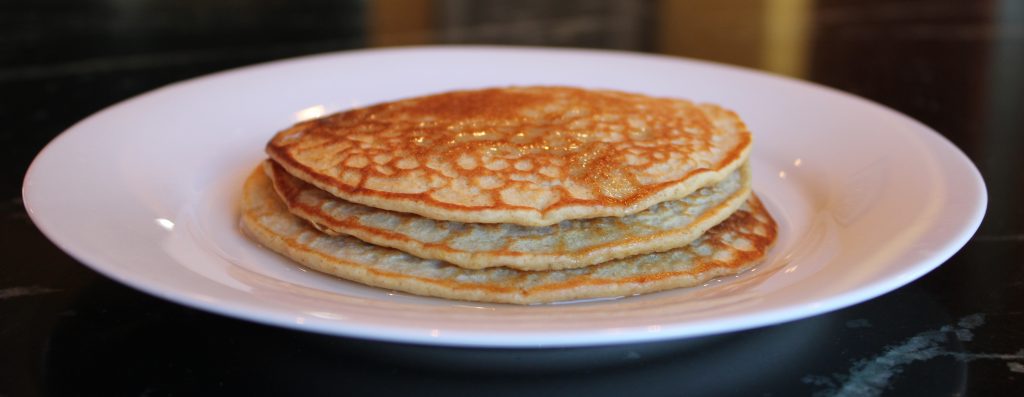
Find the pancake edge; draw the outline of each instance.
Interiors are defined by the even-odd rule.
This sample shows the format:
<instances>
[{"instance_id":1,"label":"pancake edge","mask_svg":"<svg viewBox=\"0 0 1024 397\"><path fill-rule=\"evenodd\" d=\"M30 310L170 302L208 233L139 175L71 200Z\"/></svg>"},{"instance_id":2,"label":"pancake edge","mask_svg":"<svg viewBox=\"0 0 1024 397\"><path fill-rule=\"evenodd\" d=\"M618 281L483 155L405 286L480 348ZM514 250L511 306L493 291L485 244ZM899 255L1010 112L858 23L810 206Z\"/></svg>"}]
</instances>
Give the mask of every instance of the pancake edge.
<instances>
[{"instance_id":1,"label":"pancake edge","mask_svg":"<svg viewBox=\"0 0 1024 397\"><path fill-rule=\"evenodd\" d=\"M766 244L755 253L745 253L741 259L730 265L707 266L695 276L687 272L671 272L658 274L654 277L630 277L617 280L591 279L570 287L556 284L532 290L527 290L505 286L490 286L431 279L405 274L374 269L369 265L332 257L305 247L294 239L284 238L269 232L253 213L255 203L248 191L259 183L269 183L269 179L258 169L246 180L242 203L241 228L250 238L295 263L322 273L365 285L423 296L465 301L527 305L600 298L616 298L695 286L716 278L739 274L762 262L777 239L777 225L756 195L752 194L748 201L753 210L748 216L756 217L760 214L767 219L769 228ZM274 194L276 203L271 203L285 212L284 205ZM320 233L310 226L309 231ZM521 272L526 275L532 272Z\"/></svg>"},{"instance_id":2,"label":"pancake edge","mask_svg":"<svg viewBox=\"0 0 1024 397\"><path fill-rule=\"evenodd\" d=\"M472 252L459 251L439 244L424 243L411 238L389 236L397 233L365 226L355 226L348 222L318 215L319 208L310 208L291 199L287 189L275 174L274 163L268 160L263 163L264 172L268 175L278 196L293 214L311 223L316 228L329 235L349 235L371 244L396 249L421 258L441 260L468 269L482 269L496 267L504 267L528 271L563 270L583 267L640 254L665 251L687 245L727 218L746 202L752 191L750 183L751 173L749 165L745 164L738 170L744 183L741 188L714 207L702 214L686 228L670 230L651 235L629 239L624 243L613 242L598 245L569 254L536 254L508 252L504 253Z\"/></svg>"}]
</instances>

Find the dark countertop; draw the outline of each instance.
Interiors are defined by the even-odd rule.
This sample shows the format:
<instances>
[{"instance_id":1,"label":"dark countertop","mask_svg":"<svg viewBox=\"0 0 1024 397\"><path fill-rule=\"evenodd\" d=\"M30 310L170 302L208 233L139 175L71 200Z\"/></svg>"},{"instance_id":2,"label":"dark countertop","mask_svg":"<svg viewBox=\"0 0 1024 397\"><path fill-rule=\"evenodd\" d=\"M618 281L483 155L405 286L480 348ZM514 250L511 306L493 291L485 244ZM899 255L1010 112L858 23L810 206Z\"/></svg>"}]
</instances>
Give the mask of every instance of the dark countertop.
<instances>
[{"instance_id":1,"label":"dark countertop","mask_svg":"<svg viewBox=\"0 0 1024 397\"><path fill-rule=\"evenodd\" d=\"M1024 395L1024 205L1024 23L1024 3L1015 1L647 1L624 4L612 1L543 2L393 1L82 1L50 0L0 4L0 190L0 248L7 258L0 269L0 396L63 395L483 395ZM846 309L790 323L713 337L646 344L592 348L505 350L424 347L324 336L253 324L180 306L125 287L90 270L54 247L31 223L20 200L21 181L30 162L44 145L75 122L111 104L174 81L257 62L306 54L385 45L425 43L489 43L610 48L698 57L789 74L860 95L901 111L942 133L975 161L989 189L988 212L979 230L967 245L938 269L903 288Z\"/></svg>"}]
</instances>

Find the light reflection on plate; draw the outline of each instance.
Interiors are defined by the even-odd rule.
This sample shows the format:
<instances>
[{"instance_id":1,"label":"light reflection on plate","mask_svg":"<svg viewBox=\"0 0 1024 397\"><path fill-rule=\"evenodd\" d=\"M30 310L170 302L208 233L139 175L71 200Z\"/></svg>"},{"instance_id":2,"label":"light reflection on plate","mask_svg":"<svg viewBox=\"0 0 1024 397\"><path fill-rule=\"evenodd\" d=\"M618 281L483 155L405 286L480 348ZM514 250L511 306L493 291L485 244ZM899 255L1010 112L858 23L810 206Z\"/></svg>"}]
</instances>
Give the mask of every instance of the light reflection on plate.
<instances>
[{"instance_id":1,"label":"light reflection on plate","mask_svg":"<svg viewBox=\"0 0 1024 397\"><path fill-rule=\"evenodd\" d=\"M178 83L120 103L82 121L53 141L37 158L25 179L25 203L34 221L51 240L90 267L128 285L175 302L249 320L310 331L383 340L444 345L522 347L595 345L670 339L734 331L806 317L860 302L904 285L941 264L967 241L981 220L986 202L984 186L975 168L956 148L920 123L868 101L814 85L738 68L683 59L615 52L495 47L426 47L327 54L248 67ZM515 84L553 84L618 89L718 103L738 111L755 134L754 166L755 189L780 223L780 239L766 261L751 271L694 288L619 299L524 307L469 303L414 296L357 285L308 271L244 238L237 226L237 202L244 177L263 158L262 147L272 134L299 120L359 105L452 89Z\"/></svg>"}]
</instances>

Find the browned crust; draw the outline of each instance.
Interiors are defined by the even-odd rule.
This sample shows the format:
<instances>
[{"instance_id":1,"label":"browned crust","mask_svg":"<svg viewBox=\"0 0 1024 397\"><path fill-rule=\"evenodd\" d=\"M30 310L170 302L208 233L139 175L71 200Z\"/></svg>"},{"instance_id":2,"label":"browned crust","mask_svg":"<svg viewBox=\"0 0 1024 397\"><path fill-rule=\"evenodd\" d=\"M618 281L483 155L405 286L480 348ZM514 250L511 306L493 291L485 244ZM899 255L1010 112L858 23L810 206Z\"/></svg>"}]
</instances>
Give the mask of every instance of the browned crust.
<instances>
[{"instance_id":1,"label":"browned crust","mask_svg":"<svg viewBox=\"0 0 1024 397\"><path fill-rule=\"evenodd\" d=\"M428 218L475 223L511 223L542 227L568 219L629 215L663 201L682 198L703 186L715 183L739 167L749 155L752 136L735 113L710 104L698 105L685 101L609 91L591 91L565 87L526 87L542 93L527 95L511 89L460 91L376 105L301 123L277 134L266 146L267 154L291 174L345 200L384 209L414 213ZM523 122L516 112L557 95L566 96L568 102L592 112L602 111L620 118L613 122L587 121L604 127L617 122L622 129L631 128L625 120L635 114L644 119L646 135L618 134L626 145L583 139L591 130L570 131L557 138L572 141L548 145L551 136L568 128L571 120L541 119L548 132L528 141L515 141L514 131L501 132L502 123ZM499 176L518 189L540 189L551 202L538 207L507 202L497 189L480 189L478 202L470 204L437 200L435 189L404 193L380 190L366 185L373 178L414 180L413 173L470 183L476 178ZM555 168L561 177L597 195L583 199L565 188L522 182L508 182L508 167L499 172L482 166L441 172L423 167L431 158L454 159L464 155L483 163L480 153L498 150L517 151L542 164L560 164ZM643 173L625 164L626 150L641 150L641 156L650 159L653 153L664 156L692 151L709 153L714 136L731 136L735 144L722 149L714 162L699 166L674 179L660 182L642 183L636 178ZM412 160L421 166L408 170L395 167L392 159L382 164L369 163L357 169L346 167L346 160L364 155L346 140L391 134L387 146L373 153L400 153L401 159ZM455 141L452 127L479 121L478 133L498 139ZM317 150L331 152L332 160L325 162L304 157ZM407 118L432 117L433 124L407 122ZM340 175L350 171L357 182L347 184ZM724 122L735 130L726 131L716 125ZM668 144L678 137L684 144ZM343 141L343 149L333 150Z\"/></svg>"}]
</instances>

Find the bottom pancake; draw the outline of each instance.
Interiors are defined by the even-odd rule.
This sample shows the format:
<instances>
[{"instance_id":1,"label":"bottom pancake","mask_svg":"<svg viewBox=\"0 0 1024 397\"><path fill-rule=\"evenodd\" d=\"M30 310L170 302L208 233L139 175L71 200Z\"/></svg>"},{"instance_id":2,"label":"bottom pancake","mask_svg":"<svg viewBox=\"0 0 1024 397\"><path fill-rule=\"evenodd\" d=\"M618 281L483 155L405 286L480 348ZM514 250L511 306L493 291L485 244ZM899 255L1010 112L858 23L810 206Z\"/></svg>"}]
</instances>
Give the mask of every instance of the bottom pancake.
<instances>
[{"instance_id":1,"label":"bottom pancake","mask_svg":"<svg viewBox=\"0 0 1024 397\"><path fill-rule=\"evenodd\" d=\"M367 285L414 294L469 301L530 304L593 298L618 297L698 285L713 278L739 273L759 262L774 242L777 234L777 225L756 197L752 196L737 212L687 246L664 252L632 256L577 269L544 271L523 271L506 268L466 269L440 261L419 258L397 250L373 245L351 237L327 235L290 213L274 191L270 179L258 168L248 179L244 188L241 212L241 226L252 238L271 249L311 269Z\"/></svg>"},{"instance_id":2,"label":"bottom pancake","mask_svg":"<svg viewBox=\"0 0 1024 397\"><path fill-rule=\"evenodd\" d=\"M350 235L371 244L397 249L421 258L441 260L464 268L478 269L502 266L527 271L540 271L578 268L639 254L664 251L687 245L736 211L750 196L750 169L746 164L715 185L702 188L682 199L660 203L644 211L627 216L569 220L545 227L439 221L412 214L382 210L342 200L287 173L283 168L268 160L263 165L279 197L291 213L309 221L318 229L330 235Z\"/></svg>"}]
</instances>

